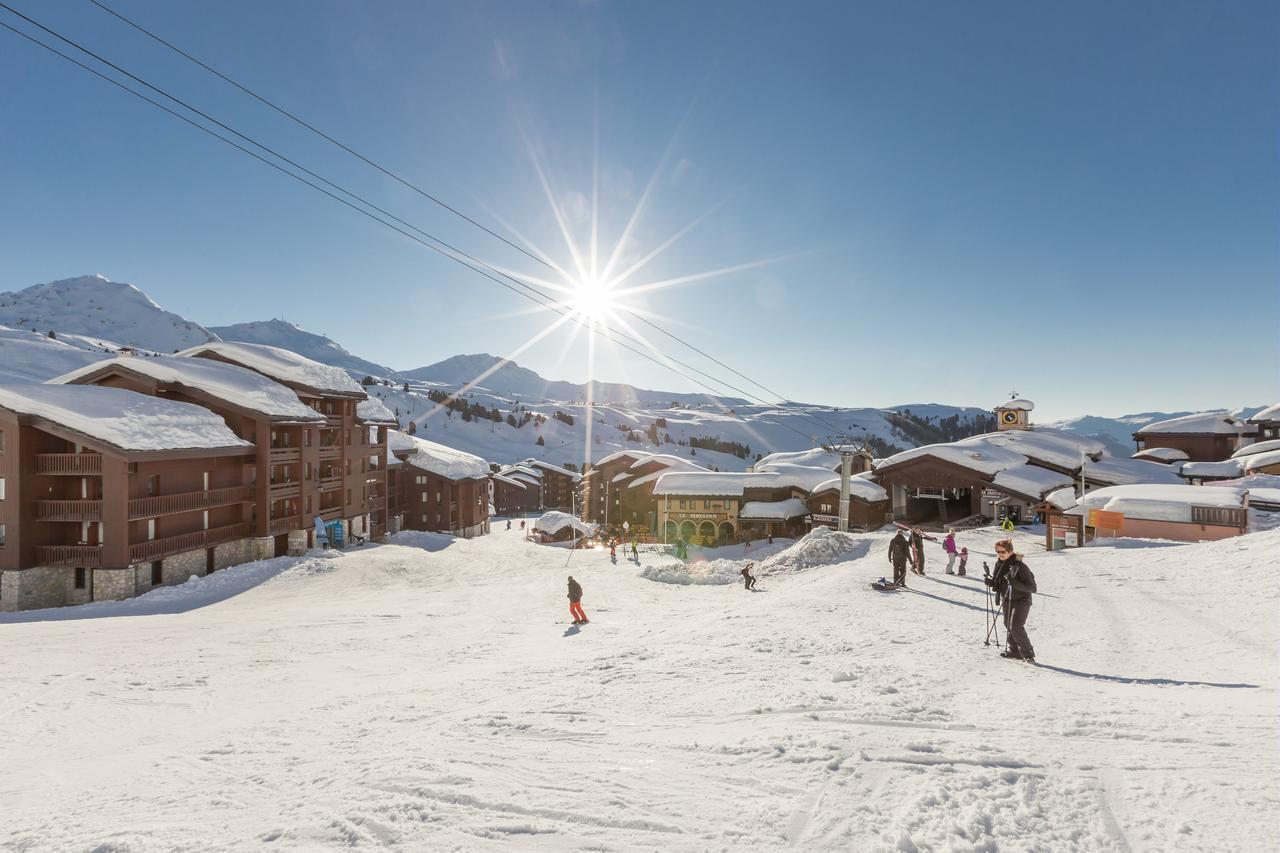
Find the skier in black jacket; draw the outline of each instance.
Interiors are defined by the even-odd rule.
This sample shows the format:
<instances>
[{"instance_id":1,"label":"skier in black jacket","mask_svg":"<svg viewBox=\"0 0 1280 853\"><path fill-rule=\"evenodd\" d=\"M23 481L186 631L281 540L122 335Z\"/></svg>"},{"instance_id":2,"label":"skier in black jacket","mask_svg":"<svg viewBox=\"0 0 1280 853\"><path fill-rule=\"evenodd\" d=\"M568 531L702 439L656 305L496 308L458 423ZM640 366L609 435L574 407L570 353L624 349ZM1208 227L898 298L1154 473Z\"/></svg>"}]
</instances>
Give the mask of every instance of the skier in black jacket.
<instances>
[{"instance_id":1,"label":"skier in black jacket","mask_svg":"<svg viewBox=\"0 0 1280 853\"><path fill-rule=\"evenodd\" d=\"M582 587L574 580L572 576L568 576L568 596L570 603L570 611L574 625L583 624L589 622L581 606L581 601L583 594Z\"/></svg>"},{"instance_id":2,"label":"skier in black jacket","mask_svg":"<svg viewBox=\"0 0 1280 853\"><path fill-rule=\"evenodd\" d=\"M894 579L894 584L905 587L906 567L909 550L909 543L900 528L890 543L888 553L890 563L893 567Z\"/></svg>"},{"instance_id":3,"label":"skier in black jacket","mask_svg":"<svg viewBox=\"0 0 1280 853\"><path fill-rule=\"evenodd\" d=\"M995 591L998 602L1002 604L1007 637L1007 650L1002 653L1003 657L1034 662L1035 653L1025 628L1033 597L1037 589L1034 575L1014 550L1012 540L1004 539L994 544L998 560L987 584Z\"/></svg>"}]
</instances>

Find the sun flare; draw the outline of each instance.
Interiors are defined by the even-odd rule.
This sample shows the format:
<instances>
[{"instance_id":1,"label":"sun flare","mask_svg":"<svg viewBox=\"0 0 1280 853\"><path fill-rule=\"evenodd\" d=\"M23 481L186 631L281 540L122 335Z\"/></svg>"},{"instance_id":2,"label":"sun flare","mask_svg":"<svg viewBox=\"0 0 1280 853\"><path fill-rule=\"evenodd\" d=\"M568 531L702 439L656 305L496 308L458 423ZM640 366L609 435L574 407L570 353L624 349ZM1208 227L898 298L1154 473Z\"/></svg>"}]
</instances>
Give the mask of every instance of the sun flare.
<instances>
[{"instance_id":1,"label":"sun flare","mask_svg":"<svg viewBox=\"0 0 1280 853\"><path fill-rule=\"evenodd\" d=\"M574 281L570 303L574 311L587 318L596 321L607 320L618 305L618 296L613 282L588 276Z\"/></svg>"}]
</instances>

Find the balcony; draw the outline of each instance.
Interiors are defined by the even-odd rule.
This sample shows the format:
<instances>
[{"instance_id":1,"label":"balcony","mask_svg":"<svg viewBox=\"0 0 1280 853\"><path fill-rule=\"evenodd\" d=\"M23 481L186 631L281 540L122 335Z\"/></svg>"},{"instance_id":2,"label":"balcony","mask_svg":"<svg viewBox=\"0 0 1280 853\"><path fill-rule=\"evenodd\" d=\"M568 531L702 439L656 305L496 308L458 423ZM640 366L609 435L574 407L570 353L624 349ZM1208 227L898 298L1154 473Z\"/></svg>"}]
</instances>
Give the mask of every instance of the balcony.
<instances>
[{"instance_id":1,"label":"balcony","mask_svg":"<svg viewBox=\"0 0 1280 853\"><path fill-rule=\"evenodd\" d=\"M326 522L340 519L342 514L342 507L340 506L324 509L323 509L318 513L320 518Z\"/></svg>"},{"instance_id":2,"label":"balcony","mask_svg":"<svg viewBox=\"0 0 1280 853\"><path fill-rule=\"evenodd\" d=\"M344 425L344 417L339 414L335 415L325 415L325 428L334 429L341 429Z\"/></svg>"},{"instance_id":3,"label":"balcony","mask_svg":"<svg viewBox=\"0 0 1280 853\"><path fill-rule=\"evenodd\" d=\"M74 567L97 568L101 567L101 546L89 545L61 545L59 546L38 546L37 551L37 561L39 565L54 567Z\"/></svg>"},{"instance_id":4,"label":"balcony","mask_svg":"<svg viewBox=\"0 0 1280 853\"><path fill-rule=\"evenodd\" d=\"M383 483L386 479L386 471L383 469L370 469L365 476L365 482L370 484L377 483Z\"/></svg>"},{"instance_id":5,"label":"balcony","mask_svg":"<svg viewBox=\"0 0 1280 853\"><path fill-rule=\"evenodd\" d=\"M271 535L274 535L304 528L302 516L298 515L284 517L271 519L269 523L269 531Z\"/></svg>"},{"instance_id":6,"label":"balcony","mask_svg":"<svg viewBox=\"0 0 1280 853\"><path fill-rule=\"evenodd\" d=\"M269 484L268 493L269 499L273 501L298 497L301 493L301 481L292 480Z\"/></svg>"},{"instance_id":7,"label":"balcony","mask_svg":"<svg viewBox=\"0 0 1280 853\"><path fill-rule=\"evenodd\" d=\"M320 492L326 492L340 490L343 485L343 478L341 474L331 476L321 477L319 481Z\"/></svg>"},{"instance_id":8,"label":"balcony","mask_svg":"<svg viewBox=\"0 0 1280 853\"><path fill-rule=\"evenodd\" d=\"M269 461L271 465L290 464L301 462L301 448L272 448L269 452Z\"/></svg>"},{"instance_id":9,"label":"balcony","mask_svg":"<svg viewBox=\"0 0 1280 853\"><path fill-rule=\"evenodd\" d=\"M342 459L344 452L344 448L340 445L330 445L319 447L319 459L323 461L329 461Z\"/></svg>"},{"instance_id":10,"label":"balcony","mask_svg":"<svg viewBox=\"0 0 1280 853\"><path fill-rule=\"evenodd\" d=\"M94 522L101 521L102 515L102 502L98 500L38 500L36 504L36 520L43 522Z\"/></svg>"},{"instance_id":11,"label":"balcony","mask_svg":"<svg viewBox=\"0 0 1280 853\"><path fill-rule=\"evenodd\" d=\"M255 500L254 487L250 485L143 498L131 499L128 504L129 519L133 520L207 509Z\"/></svg>"},{"instance_id":12,"label":"balcony","mask_svg":"<svg viewBox=\"0 0 1280 853\"><path fill-rule=\"evenodd\" d=\"M180 553L210 547L233 540L252 536L252 525L249 521L207 530L201 530L175 536L132 544L129 548L129 558L131 562L147 562Z\"/></svg>"},{"instance_id":13,"label":"balcony","mask_svg":"<svg viewBox=\"0 0 1280 853\"><path fill-rule=\"evenodd\" d=\"M102 474L102 458L101 454L87 453L75 454L64 453L60 454L36 454L36 474L52 475L89 476Z\"/></svg>"}]
</instances>

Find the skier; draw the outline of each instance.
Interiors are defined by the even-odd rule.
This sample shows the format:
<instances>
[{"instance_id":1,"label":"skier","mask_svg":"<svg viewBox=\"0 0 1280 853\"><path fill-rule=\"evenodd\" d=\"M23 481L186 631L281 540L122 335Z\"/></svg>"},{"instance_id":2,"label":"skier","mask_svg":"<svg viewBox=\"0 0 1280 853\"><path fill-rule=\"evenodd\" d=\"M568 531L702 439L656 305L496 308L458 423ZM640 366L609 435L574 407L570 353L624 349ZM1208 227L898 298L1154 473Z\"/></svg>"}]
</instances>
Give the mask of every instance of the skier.
<instances>
[{"instance_id":1,"label":"skier","mask_svg":"<svg viewBox=\"0 0 1280 853\"><path fill-rule=\"evenodd\" d=\"M610 557L612 563L616 564L617 555L616 552L616 542L612 540L610 542Z\"/></svg>"},{"instance_id":2,"label":"skier","mask_svg":"<svg viewBox=\"0 0 1280 853\"><path fill-rule=\"evenodd\" d=\"M1037 589L1033 573L1024 563L1021 555L1014 552L1012 540L1004 539L995 543L997 562L987 583L996 593L998 603L1002 603L1007 639L1007 647L1002 657L1025 660L1034 663L1035 652L1024 627L1032 604L1032 597Z\"/></svg>"},{"instance_id":3,"label":"skier","mask_svg":"<svg viewBox=\"0 0 1280 853\"><path fill-rule=\"evenodd\" d=\"M511 525L511 520L507 520L506 523L506 530L511 530L512 524Z\"/></svg>"},{"instance_id":4,"label":"skier","mask_svg":"<svg viewBox=\"0 0 1280 853\"><path fill-rule=\"evenodd\" d=\"M520 530L524 531L525 527L525 520L521 520L520 525Z\"/></svg>"},{"instance_id":5,"label":"skier","mask_svg":"<svg viewBox=\"0 0 1280 853\"><path fill-rule=\"evenodd\" d=\"M923 535L919 528L912 528L911 539L911 546L913 554L913 560L916 573L922 576L924 575L925 558L923 546Z\"/></svg>"},{"instance_id":6,"label":"skier","mask_svg":"<svg viewBox=\"0 0 1280 853\"><path fill-rule=\"evenodd\" d=\"M968 551L966 547L960 549L959 559L958 576L966 576L966 568L968 557Z\"/></svg>"},{"instance_id":7,"label":"skier","mask_svg":"<svg viewBox=\"0 0 1280 853\"><path fill-rule=\"evenodd\" d=\"M749 591L754 589L756 578L749 572L754 563L748 563L740 572L744 580L744 588Z\"/></svg>"},{"instance_id":8,"label":"skier","mask_svg":"<svg viewBox=\"0 0 1280 853\"><path fill-rule=\"evenodd\" d=\"M568 596L570 603L570 613L573 618L573 625L585 624L589 622L581 606L581 601L583 593L582 587L574 580L572 576L568 576Z\"/></svg>"},{"instance_id":9,"label":"skier","mask_svg":"<svg viewBox=\"0 0 1280 853\"><path fill-rule=\"evenodd\" d=\"M636 540L633 540L631 544L632 544L632 554L633 558L637 565L639 564L638 548L638 544Z\"/></svg>"},{"instance_id":10,"label":"skier","mask_svg":"<svg viewBox=\"0 0 1280 853\"><path fill-rule=\"evenodd\" d=\"M946 575L954 574L953 568L957 555L957 550L955 540L955 529L953 528L948 531L943 543L944 551L947 555Z\"/></svg>"},{"instance_id":11,"label":"skier","mask_svg":"<svg viewBox=\"0 0 1280 853\"><path fill-rule=\"evenodd\" d=\"M772 545L773 543L773 535L771 531L768 535L768 544Z\"/></svg>"},{"instance_id":12,"label":"skier","mask_svg":"<svg viewBox=\"0 0 1280 853\"><path fill-rule=\"evenodd\" d=\"M888 557L893 568L894 578L894 583L905 588L906 566L909 548L909 544L901 529L899 529L889 545Z\"/></svg>"}]
</instances>

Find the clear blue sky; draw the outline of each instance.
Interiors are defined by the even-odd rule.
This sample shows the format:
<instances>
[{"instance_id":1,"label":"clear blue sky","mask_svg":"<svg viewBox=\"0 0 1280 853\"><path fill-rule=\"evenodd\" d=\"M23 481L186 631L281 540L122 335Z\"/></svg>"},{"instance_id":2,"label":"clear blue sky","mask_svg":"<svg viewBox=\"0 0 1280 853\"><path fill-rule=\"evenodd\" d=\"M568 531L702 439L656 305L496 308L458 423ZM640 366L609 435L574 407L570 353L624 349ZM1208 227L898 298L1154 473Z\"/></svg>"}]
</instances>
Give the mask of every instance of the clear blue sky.
<instances>
[{"instance_id":1,"label":"clear blue sky","mask_svg":"<svg viewBox=\"0 0 1280 853\"><path fill-rule=\"evenodd\" d=\"M623 256L636 259L714 207L715 212L636 276L633 284L780 257L783 261L647 294L643 305L709 352L791 398L861 406L923 401L991 405L1014 387L1037 401L1042 418L1272 402L1280 395L1280 145L1280 7L1273 3L618 3L231 2L214 4L108 0L111 5L498 229L487 207L562 260L568 256L524 145L525 133L543 153L558 196L585 241L596 121L599 127L600 245L611 247L664 154L668 158ZM377 362L408 369L460 352L509 353L548 324L548 315L519 314L529 303L369 222L3 31L0 38L0 289L95 272L138 284L166 307L207 325L283 316ZM299 160L482 257L538 274L546 271L262 108L82 0L10 3L286 150ZM518 358L550 378L586 379L585 348L560 330ZM686 391L683 380L637 357L601 351L597 377Z\"/></svg>"}]
</instances>

